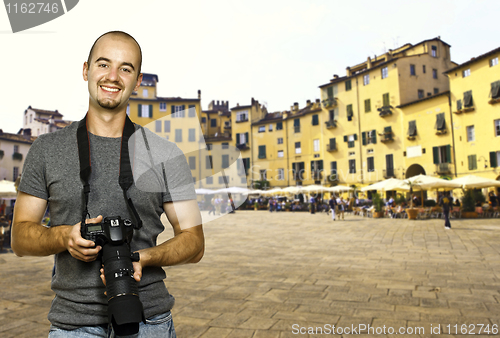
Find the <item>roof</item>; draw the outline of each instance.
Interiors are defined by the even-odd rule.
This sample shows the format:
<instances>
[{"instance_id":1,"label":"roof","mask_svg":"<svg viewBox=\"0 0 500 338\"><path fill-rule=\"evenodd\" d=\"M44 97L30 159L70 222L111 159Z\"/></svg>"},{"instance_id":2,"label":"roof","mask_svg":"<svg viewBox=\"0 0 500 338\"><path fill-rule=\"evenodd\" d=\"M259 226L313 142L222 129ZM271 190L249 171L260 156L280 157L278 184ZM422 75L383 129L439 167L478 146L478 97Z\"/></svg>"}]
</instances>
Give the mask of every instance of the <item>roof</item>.
<instances>
[{"instance_id":1,"label":"roof","mask_svg":"<svg viewBox=\"0 0 500 338\"><path fill-rule=\"evenodd\" d=\"M479 61L492 55L498 52L500 52L500 47L497 48L492 50L488 52L483 54L476 57L471 58L470 60L461 64L460 64L457 66L448 70L449 71L444 72L444 74L447 74L457 70L461 68L469 65L475 62Z\"/></svg>"},{"instance_id":2,"label":"roof","mask_svg":"<svg viewBox=\"0 0 500 338\"><path fill-rule=\"evenodd\" d=\"M410 102L396 106L396 108L402 108L411 105L415 104L428 100L441 96L445 95L449 95L450 91L446 91L440 93L425 97L425 98L420 99Z\"/></svg>"},{"instance_id":3,"label":"roof","mask_svg":"<svg viewBox=\"0 0 500 338\"><path fill-rule=\"evenodd\" d=\"M35 108L32 108L30 105L25 112L26 115L28 109L32 110L39 114L49 115L58 116L62 117L63 115L59 113L57 109L55 111L39 109Z\"/></svg>"},{"instance_id":4,"label":"roof","mask_svg":"<svg viewBox=\"0 0 500 338\"><path fill-rule=\"evenodd\" d=\"M130 99L128 100L135 101L152 101L159 102L157 101L168 102L189 102L198 101L199 103L200 99L198 98L194 98L190 99L190 98L170 97L166 98L166 97L146 98L130 97Z\"/></svg>"},{"instance_id":5,"label":"roof","mask_svg":"<svg viewBox=\"0 0 500 338\"><path fill-rule=\"evenodd\" d=\"M245 106L236 106L232 108L230 108L230 110L243 109L249 109L253 106L251 105L247 105Z\"/></svg>"},{"instance_id":6,"label":"roof","mask_svg":"<svg viewBox=\"0 0 500 338\"><path fill-rule=\"evenodd\" d=\"M252 125L256 125L263 124L270 122L278 122L283 120L283 113L281 112L275 112L271 113L266 113L266 115L261 119L257 121L252 123Z\"/></svg>"},{"instance_id":7,"label":"roof","mask_svg":"<svg viewBox=\"0 0 500 338\"><path fill-rule=\"evenodd\" d=\"M37 137L31 136L26 136L21 134L17 134L5 133L1 132L3 133L0 133L0 139L2 140L20 143L32 144L33 142Z\"/></svg>"},{"instance_id":8,"label":"roof","mask_svg":"<svg viewBox=\"0 0 500 338\"><path fill-rule=\"evenodd\" d=\"M202 113L206 113L208 115L212 114L216 114L223 113L220 115L225 116L231 116L231 113L228 109L227 111L223 110L203 110Z\"/></svg>"}]
</instances>

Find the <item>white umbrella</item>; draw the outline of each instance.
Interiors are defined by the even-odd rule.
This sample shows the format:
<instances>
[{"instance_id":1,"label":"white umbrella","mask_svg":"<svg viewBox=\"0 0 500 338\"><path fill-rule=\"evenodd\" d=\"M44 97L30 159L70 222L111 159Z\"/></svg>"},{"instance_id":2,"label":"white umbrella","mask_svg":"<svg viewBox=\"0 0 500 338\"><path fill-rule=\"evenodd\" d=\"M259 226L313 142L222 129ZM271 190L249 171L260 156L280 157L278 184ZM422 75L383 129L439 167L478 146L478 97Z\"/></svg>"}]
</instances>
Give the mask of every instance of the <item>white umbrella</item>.
<instances>
[{"instance_id":1,"label":"white umbrella","mask_svg":"<svg viewBox=\"0 0 500 338\"><path fill-rule=\"evenodd\" d=\"M375 183L371 185L364 187L359 190L364 191L375 190L379 191L379 190L383 191L398 190L409 191L410 189L409 185L402 180L397 179L393 178L390 178L383 181Z\"/></svg>"},{"instance_id":2,"label":"white umbrella","mask_svg":"<svg viewBox=\"0 0 500 338\"><path fill-rule=\"evenodd\" d=\"M252 195L260 195L265 192L265 190L261 190L258 189L254 190L249 191L249 193L247 194Z\"/></svg>"},{"instance_id":3,"label":"white umbrella","mask_svg":"<svg viewBox=\"0 0 500 338\"><path fill-rule=\"evenodd\" d=\"M250 190L250 189L243 187L227 187L229 188L225 188L214 191L213 193L223 193L240 194L249 194Z\"/></svg>"},{"instance_id":4,"label":"white umbrella","mask_svg":"<svg viewBox=\"0 0 500 338\"><path fill-rule=\"evenodd\" d=\"M0 180L0 197L5 198L14 198L17 196L17 192L15 187L15 183L11 181L6 180L2 180L1 182Z\"/></svg>"},{"instance_id":5,"label":"white umbrella","mask_svg":"<svg viewBox=\"0 0 500 338\"><path fill-rule=\"evenodd\" d=\"M327 189L326 188L326 187L319 185L308 185L310 186L303 187L302 190L304 192L321 192Z\"/></svg>"},{"instance_id":6,"label":"white umbrella","mask_svg":"<svg viewBox=\"0 0 500 338\"><path fill-rule=\"evenodd\" d=\"M351 187L340 185L336 185L338 186L329 187L325 189L326 191L331 192L339 192L350 191L354 189Z\"/></svg>"},{"instance_id":7,"label":"white umbrella","mask_svg":"<svg viewBox=\"0 0 500 338\"><path fill-rule=\"evenodd\" d=\"M303 191L303 187L301 186L289 186L289 187L282 189L283 194L284 193L293 194L297 194Z\"/></svg>"},{"instance_id":8,"label":"white umbrella","mask_svg":"<svg viewBox=\"0 0 500 338\"><path fill-rule=\"evenodd\" d=\"M269 190L264 191L262 194L263 195L269 195L280 194L284 191L281 188L277 187Z\"/></svg>"},{"instance_id":9,"label":"white umbrella","mask_svg":"<svg viewBox=\"0 0 500 338\"><path fill-rule=\"evenodd\" d=\"M461 187L465 189L474 188L486 188L495 186L499 187L500 185L500 181L490 179L478 176L472 175L469 175L455 179L450 182L459 183Z\"/></svg>"},{"instance_id":10,"label":"white umbrella","mask_svg":"<svg viewBox=\"0 0 500 338\"><path fill-rule=\"evenodd\" d=\"M201 188L199 189L195 189L195 191L197 195L201 195L214 194L215 192L216 191L209 189Z\"/></svg>"},{"instance_id":11,"label":"white umbrella","mask_svg":"<svg viewBox=\"0 0 500 338\"><path fill-rule=\"evenodd\" d=\"M404 181L413 183L413 190L426 190L443 188L446 189L452 189L459 188L462 186L455 182L435 177L419 174L421 175L414 176Z\"/></svg>"}]
</instances>

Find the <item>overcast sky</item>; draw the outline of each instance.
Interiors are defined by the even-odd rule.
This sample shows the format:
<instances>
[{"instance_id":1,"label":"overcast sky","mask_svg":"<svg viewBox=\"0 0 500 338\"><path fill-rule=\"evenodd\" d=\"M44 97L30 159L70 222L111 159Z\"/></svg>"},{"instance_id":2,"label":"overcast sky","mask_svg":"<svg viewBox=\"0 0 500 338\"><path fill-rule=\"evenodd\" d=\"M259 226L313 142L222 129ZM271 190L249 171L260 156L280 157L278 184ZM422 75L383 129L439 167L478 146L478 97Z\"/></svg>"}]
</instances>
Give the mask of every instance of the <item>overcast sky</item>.
<instances>
[{"instance_id":1,"label":"overcast sky","mask_svg":"<svg viewBox=\"0 0 500 338\"><path fill-rule=\"evenodd\" d=\"M0 128L5 132L16 133L22 126L23 111L28 107L52 110L58 109L65 119L78 120L84 116L88 105L88 94L86 84L82 78L82 68L92 44L99 35L110 30L123 30L134 36L141 45L143 52L143 72L158 74L158 96L196 98L198 89L202 91L202 106L205 110L211 100L229 101L230 107L249 104L252 97L267 105L269 111L287 110L295 101L303 106L308 99L320 98L319 85L327 83L334 74L345 75L346 67L365 61L368 56L378 55L406 43L416 43L439 36L451 46L452 61L461 63L500 46L498 31L500 1L438 1L351 1L300 1L296 0L278 1L173 1L81 0L75 8L63 16L30 30L12 34L5 9L0 8L0 57L1 63L0 98Z\"/></svg>"}]
</instances>

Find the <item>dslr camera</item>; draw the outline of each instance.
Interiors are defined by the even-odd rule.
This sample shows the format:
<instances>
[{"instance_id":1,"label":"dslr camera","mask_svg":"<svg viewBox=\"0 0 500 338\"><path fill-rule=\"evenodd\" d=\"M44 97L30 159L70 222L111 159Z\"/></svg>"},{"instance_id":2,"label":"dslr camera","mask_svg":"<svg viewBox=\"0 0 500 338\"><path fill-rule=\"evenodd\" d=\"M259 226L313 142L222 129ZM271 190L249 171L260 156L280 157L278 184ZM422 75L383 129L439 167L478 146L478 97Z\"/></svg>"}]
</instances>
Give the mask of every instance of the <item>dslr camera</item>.
<instances>
[{"instance_id":1,"label":"dslr camera","mask_svg":"<svg viewBox=\"0 0 500 338\"><path fill-rule=\"evenodd\" d=\"M82 237L93 242L103 248L100 253L101 257L106 281L106 290L108 305L108 320L112 325L115 332L118 336L123 336L135 334L139 331L139 323L144 320L143 307L139 298L138 285L137 281L133 277L134 271L132 261L139 261L139 254L130 252L130 244L133 234L133 225L130 219L122 219L118 216L104 218L103 222L97 223L83 224L81 227L81 233Z\"/></svg>"}]
</instances>

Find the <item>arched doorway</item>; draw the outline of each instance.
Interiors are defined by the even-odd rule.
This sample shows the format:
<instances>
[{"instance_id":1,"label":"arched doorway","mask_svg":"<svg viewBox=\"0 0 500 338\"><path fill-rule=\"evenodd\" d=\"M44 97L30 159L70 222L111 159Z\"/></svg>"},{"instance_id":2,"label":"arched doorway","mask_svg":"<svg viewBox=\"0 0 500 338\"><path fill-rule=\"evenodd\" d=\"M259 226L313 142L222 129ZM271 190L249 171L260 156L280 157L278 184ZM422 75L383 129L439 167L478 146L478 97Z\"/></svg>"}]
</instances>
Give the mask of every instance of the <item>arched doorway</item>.
<instances>
[{"instance_id":1,"label":"arched doorway","mask_svg":"<svg viewBox=\"0 0 500 338\"><path fill-rule=\"evenodd\" d=\"M406 170L406 174L405 177L408 178L419 175L419 174L426 175L426 173L424 169L421 165L417 164L413 164Z\"/></svg>"}]
</instances>

